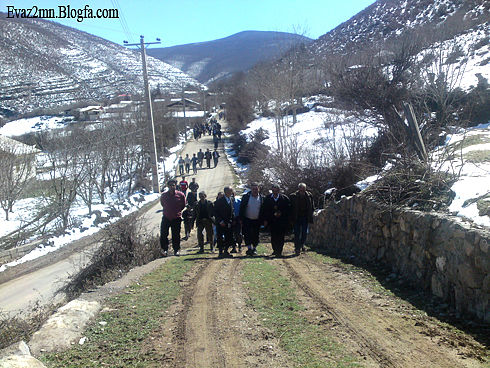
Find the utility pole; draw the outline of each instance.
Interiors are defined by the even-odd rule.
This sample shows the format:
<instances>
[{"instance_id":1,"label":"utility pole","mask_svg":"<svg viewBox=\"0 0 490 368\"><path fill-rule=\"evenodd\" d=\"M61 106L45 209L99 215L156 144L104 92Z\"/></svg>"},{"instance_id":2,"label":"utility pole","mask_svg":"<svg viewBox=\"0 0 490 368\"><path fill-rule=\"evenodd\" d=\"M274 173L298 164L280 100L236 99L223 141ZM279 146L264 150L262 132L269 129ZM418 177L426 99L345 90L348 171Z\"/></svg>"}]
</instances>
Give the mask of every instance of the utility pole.
<instances>
[{"instance_id":1,"label":"utility pole","mask_svg":"<svg viewBox=\"0 0 490 368\"><path fill-rule=\"evenodd\" d=\"M152 141L149 145L150 146L148 150L150 154L150 158L152 170L152 185L154 193L160 193L160 189L157 162L157 152L154 123L152 102L151 99L151 92L148 80L146 57L146 49L145 45L156 44L161 44L160 39L157 38L157 42L144 42L144 36L140 36L140 44L128 44L127 41L123 41L125 46L139 46L141 51L143 70L144 89L145 95L147 115L147 121L148 127Z\"/></svg>"},{"instance_id":2,"label":"utility pole","mask_svg":"<svg viewBox=\"0 0 490 368\"><path fill-rule=\"evenodd\" d=\"M187 141L187 127L186 110L185 91L185 87L183 86L182 88L181 101L183 109L183 113L184 129L185 138Z\"/></svg>"},{"instance_id":3,"label":"utility pole","mask_svg":"<svg viewBox=\"0 0 490 368\"><path fill-rule=\"evenodd\" d=\"M206 90L203 90L203 107L204 115L206 118Z\"/></svg>"}]
</instances>

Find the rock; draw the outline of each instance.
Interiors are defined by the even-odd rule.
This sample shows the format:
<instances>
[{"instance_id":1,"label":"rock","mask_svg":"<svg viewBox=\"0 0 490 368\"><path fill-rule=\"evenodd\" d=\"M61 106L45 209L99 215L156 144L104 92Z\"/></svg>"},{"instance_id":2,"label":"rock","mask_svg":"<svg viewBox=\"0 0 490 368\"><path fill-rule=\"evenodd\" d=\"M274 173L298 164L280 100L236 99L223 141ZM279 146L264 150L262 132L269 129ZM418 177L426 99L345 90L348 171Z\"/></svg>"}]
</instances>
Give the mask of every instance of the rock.
<instances>
[{"instance_id":1,"label":"rock","mask_svg":"<svg viewBox=\"0 0 490 368\"><path fill-rule=\"evenodd\" d=\"M405 219L402 217L400 217L400 229L404 232L408 232L409 225L407 225Z\"/></svg>"},{"instance_id":2,"label":"rock","mask_svg":"<svg viewBox=\"0 0 490 368\"><path fill-rule=\"evenodd\" d=\"M474 251L474 247L472 243L471 243L466 240L464 242L464 249L465 253L468 257L472 256Z\"/></svg>"},{"instance_id":3,"label":"rock","mask_svg":"<svg viewBox=\"0 0 490 368\"><path fill-rule=\"evenodd\" d=\"M414 228L412 232L412 237L414 242L416 242L420 241L421 237L420 231L416 228Z\"/></svg>"},{"instance_id":4,"label":"rock","mask_svg":"<svg viewBox=\"0 0 490 368\"><path fill-rule=\"evenodd\" d=\"M81 300L74 300L61 308L47 320L40 330L34 333L29 343L33 355L37 356L42 352L48 352L61 351L70 347L73 342L78 342L88 321L95 316L102 306L97 302L92 302Z\"/></svg>"},{"instance_id":5,"label":"rock","mask_svg":"<svg viewBox=\"0 0 490 368\"><path fill-rule=\"evenodd\" d=\"M465 233L464 229L459 226L455 226L454 231L453 230L452 236L455 238L464 239L465 237Z\"/></svg>"},{"instance_id":6,"label":"rock","mask_svg":"<svg viewBox=\"0 0 490 368\"><path fill-rule=\"evenodd\" d=\"M454 290L454 294L455 304L456 310L461 311L464 309L465 302L466 300L466 296L462 288L458 287L455 287Z\"/></svg>"},{"instance_id":7,"label":"rock","mask_svg":"<svg viewBox=\"0 0 490 368\"><path fill-rule=\"evenodd\" d=\"M485 272L485 274L487 273L490 268L490 257L486 256L476 256L478 257L474 257L474 264L477 269L481 272Z\"/></svg>"},{"instance_id":8,"label":"rock","mask_svg":"<svg viewBox=\"0 0 490 368\"><path fill-rule=\"evenodd\" d=\"M0 358L1 356L16 355L31 355L28 345L23 341L22 341L15 343L6 348L1 350L0 354Z\"/></svg>"},{"instance_id":9,"label":"rock","mask_svg":"<svg viewBox=\"0 0 490 368\"><path fill-rule=\"evenodd\" d=\"M443 273L445 268L446 262L446 258L442 256L436 258L436 266L437 270L441 273Z\"/></svg>"},{"instance_id":10,"label":"rock","mask_svg":"<svg viewBox=\"0 0 490 368\"><path fill-rule=\"evenodd\" d=\"M384 226L383 226L382 230L384 238L389 238L391 235L390 228L386 225Z\"/></svg>"},{"instance_id":11,"label":"rock","mask_svg":"<svg viewBox=\"0 0 490 368\"><path fill-rule=\"evenodd\" d=\"M473 289L480 288L482 284L483 279L482 275L476 272L474 268L466 264L465 264L458 266L458 271L460 278L462 284L468 287Z\"/></svg>"},{"instance_id":12,"label":"rock","mask_svg":"<svg viewBox=\"0 0 490 368\"><path fill-rule=\"evenodd\" d=\"M482 239L484 238L480 239L480 249L483 253L488 254L489 245L487 239Z\"/></svg>"},{"instance_id":13,"label":"rock","mask_svg":"<svg viewBox=\"0 0 490 368\"><path fill-rule=\"evenodd\" d=\"M445 292L444 294L443 286L436 274L434 274L432 275L431 284L431 289L433 294L441 298L444 298Z\"/></svg>"},{"instance_id":14,"label":"rock","mask_svg":"<svg viewBox=\"0 0 490 368\"><path fill-rule=\"evenodd\" d=\"M29 347L24 341L21 341L18 346L19 351L21 354L19 355L26 355L30 356L31 355Z\"/></svg>"},{"instance_id":15,"label":"rock","mask_svg":"<svg viewBox=\"0 0 490 368\"><path fill-rule=\"evenodd\" d=\"M474 241L474 245L478 245L480 241L481 238L479 234L475 234Z\"/></svg>"},{"instance_id":16,"label":"rock","mask_svg":"<svg viewBox=\"0 0 490 368\"><path fill-rule=\"evenodd\" d=\"M29 355L11 355L4 358L0 359L0 368L46 368L40 361Z\"/></svg>"},{"instance_id":17,"label":"rock","mask_svg":"<svg viewBox=\"0 0 490 368\"><path fill-rule=\"evenodd\" d=\"M482 292L485 293L490 293L490 275L487 275L483 281L482 286Z\"/></svg>"},{"instance_id":18,"label":"rock","mask_svg":"<svg viewBox=\"0 0 490 368\"><path fill-rule=\"evenodd\" d=\"M441 223L441 220L437 218L435 218L432 223L431 225L432 229L435 229L439 227Z\"/></svg>"}]
</instances>

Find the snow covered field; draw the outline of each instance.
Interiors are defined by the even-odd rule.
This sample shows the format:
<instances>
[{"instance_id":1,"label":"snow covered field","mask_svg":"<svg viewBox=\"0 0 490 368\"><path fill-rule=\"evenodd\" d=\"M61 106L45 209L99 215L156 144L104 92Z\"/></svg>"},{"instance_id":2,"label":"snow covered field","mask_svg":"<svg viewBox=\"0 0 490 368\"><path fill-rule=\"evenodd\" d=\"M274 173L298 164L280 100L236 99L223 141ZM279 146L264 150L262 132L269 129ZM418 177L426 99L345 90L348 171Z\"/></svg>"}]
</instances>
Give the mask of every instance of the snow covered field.
<instances>
[{"instance_id":1,"label":"snow covered field","mask_svg":"<svg viewBox=\"0 0 490 368\"><path fill-rule=\"evenodd\" d=\"M490 216L480 216L475 199L487 195L490 203L490 123L486 123L454 134L449 135L446 140L445 148L454 153L455 158L446 161L442 169L447 170L454 167L457 171L461 170L459 179L451 188L456 194L454 199L449 208L450 212L455 212L459 216L463 216L472 220L478 224L490 227ZM475 142L473 145L469 142Z\"/></svg>"},{"instance_id":2,"label":"snow covered field","mask_svg":"<svg viewBox=\"0 0 490 368\"><path fill-rule=\"evenodd\" d=\"M65 123L64 123L62 118L58 117L46 116L37 117L21 119L9 122L0 128L0 134L9 137L20 136L24 134L36 132L46 130L59 129L65 127Z\"/></svg>"},{"instance_id":3,"label":"snow covered field","mask_svg":"<svg viewBox=\"0 0 490 368\"><path fill-rule=\"evenodd\" d=\"M130 197L123 200L115 193L106 192L106 204L93 204L92 213L98 213L99 218L106 218L107 222L96 224L97 215L88 216L88 210L82 201L77 201L73 207L70 215L71 221L77 225L62 236L51 238L45 243L19 259L0 266L0 273L9 267L37 258L58 249L65 245L81 238L95 233L106 226L131 213L136 211L148 203L158 199L158 194L150 193L136 193ZM17 201L14 205L13 212L10 216L10 220L6 221L4 216L0 216L0 238L18 229L31 219L36 209L43 205L42 198L28 198ZM62 128L64 125L60 117L36 117L9 123L0 129L0 134L8 136L18 136L30 132ZM165 164L159 162L159 175L161 184L163 185L164 173L174 173L179 152L182 148L185 141L183 135L178 145L170 149L171 155L165 158ZM118 212L121 216L113 217Z\"/></svg>"},{"instance_id":4,"label":"snow covered field","mask_svg":"<svg viewBox=\"0 0 490 368\"><path fill-rule=\"evenodd\" d=\"M465 130L460 129L457 133L448 135L445 145L433 153L433 157L446 153L446 162L441 166L441 170L460 174L459 178L451 188L456 195L448 210L453 213L471 220L480 225L490 227L490 217L485 215L480 216L478 210L476 201L469 203L473 200L490 192L490 123ZM368 139L372 138L377 134L377 130L364 122L360 122L338 110L332 109L324 109L320 112L309 112L298 115L296 124L292 126L292 118L289 117L287 136L295 138L301 147L310 147L320 152L325 146L325 142L336 142L337 147L342 147L347 139L354 134ZM276 127L274 119L261 117L251 122L242 133L250 136L259 129L263 129L269 137L261 143L277 150ZM377 179L376 175L359 183L363 190ZM457 146L465 142L462 151L453 152L461 146ZM240 171L246 171L244 167L234 163ZM336 124L344 122L343 127ZM478 154L477 159L474 158L476 151ZM463 161L459 153L463 153ZM447 154L452 151L452 155Z\"/></svg>"},{"instance_id":5,"label":"snow covered field","mask_svg":"<svg viewBox=\"0 0 490 368\"><path fill-rule=\"evenodd\" d=\"M297 123L293 125L292 115L285 117L286 121L286 140L292 140L296 141L299 147L313 147L321 151L326 142L334 144L340 149L346 149L346 139L351 138L356 135L366 139L370 139L375 137L377 133L377 129L363 122L359 122L354 118L339 110L335 109L323 108L323 111L317 112L312 111L297 115ZM276 150L278 146L276 136L276 127L274 119L261 117L251 122L248 126L248 128L241 132L249 136L254 132L261 128L267 132L268 138L262 143Z\"/></svg>"}]
</instances>

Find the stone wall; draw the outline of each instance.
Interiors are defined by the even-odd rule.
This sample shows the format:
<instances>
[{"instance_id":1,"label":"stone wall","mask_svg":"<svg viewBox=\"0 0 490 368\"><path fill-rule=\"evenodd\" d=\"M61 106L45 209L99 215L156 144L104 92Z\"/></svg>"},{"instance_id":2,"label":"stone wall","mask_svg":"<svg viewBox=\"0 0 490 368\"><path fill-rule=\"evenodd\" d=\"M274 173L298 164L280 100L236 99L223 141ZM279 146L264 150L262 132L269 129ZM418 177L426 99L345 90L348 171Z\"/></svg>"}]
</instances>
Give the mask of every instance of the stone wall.
<instances>
[{"instance_id":1,"label":"stone wall","mask_svg":"<svg viewBox=\"0 0 490 368\"><path fill-rule=\"evenodd\" d=\"M368 200L359 196L344 198L336 203L332 201L315 214L314 223L310 229L309 241L312 245L340 254L355 255L366 261L382 263L392 268L394 272L401 274L417 287L421 287L440 297L459 311L486 321L490 321L490 311L489 298L490 290L489 257L490 231L473 227L458 218L432 213L426 213L410 210L391 212Z\"/></svg>"}]
</instances>

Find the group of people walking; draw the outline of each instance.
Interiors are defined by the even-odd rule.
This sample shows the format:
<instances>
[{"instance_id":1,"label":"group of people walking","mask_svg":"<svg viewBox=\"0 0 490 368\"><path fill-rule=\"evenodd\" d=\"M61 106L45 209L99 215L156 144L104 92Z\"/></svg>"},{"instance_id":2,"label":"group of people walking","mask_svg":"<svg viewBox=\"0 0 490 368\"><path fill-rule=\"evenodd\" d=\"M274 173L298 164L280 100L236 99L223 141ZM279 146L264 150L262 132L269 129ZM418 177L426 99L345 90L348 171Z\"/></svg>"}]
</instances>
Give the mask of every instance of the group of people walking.
<instances>
[{"instance_id":1,"label":"group of people walking","mask_svg":"<svg viewBox=\"0 0 490 368\"><path fill-rule=\"evenodd\" d=\"M220 155L216 148L211 152L208 148L204 153L201 148L198 153L194 153L191 158L187 153L185 157L179 156L178 163L179 175L189 174L192 167L193 174L197 174L198 168L202 169L204 161L205 159L207 168L211 168L211 161L212 159L214 164L213 168L217 166L219 161Z\"/></svg>"},{"instance_id":2,"label":"group of people walking","mask_svg":"<svg viewBox=\"0 0 490 368\"><path fill-rule=\"evenodd\" d=\"M221 128L222 128L221 124L214 118L209 119L211 120L201 123L195 123L193 127L193 133L194 139L198 140L204 135L208 134L209 135L217 136L219 140L221 140L222 132ZM219 118L222 119L221 111L220 113Z\"/></svg>"},{"instance_id":3,"label":"group of people walking","mask_svg":"<svg viewBox=\"0 0 490 368\"><path fill-rule=\"evenodd\" d=\"M273 257L282 257L286 232L292 226L294 230L294 238L295 254L299 255L304 248L309 225L313 220L313 199L304 182L298 185L298 190L288 196L282 193L279 185L273 184L271 188L272 193L265 195L261 194L259 185L255 183L250 185L250 190L243 195L241 199L235 197L233 188L227 186L218 195L214 202L207 199L207 194L203 191L199 192L197 200L196 191L200 187L196 184L186 198L184 192L178 190L176 180L172 179L167 182L168 190L162 194L161 199L163 210L160 241L163 256L168 256L168 242L169 228L172 232L172 245L175 255L179 255L180 247L181 220L185 218L184 224L188 223L189 219L185 215L185 211L192 211L193 215L192 222L196 221L199 252L204 252L204 230L206 234L206 238L210 246L212 252L216 243L219 251L218 258L225 258L232 257L232 252L241 251L242 240L247 248L246 254L252 256L257 254L256 250L259 243L259 232L262 226L270 231ZM186 238L190 232L186 226ZM179 183L180 189L184 188Z\"/></svg>"}]
</instances>

